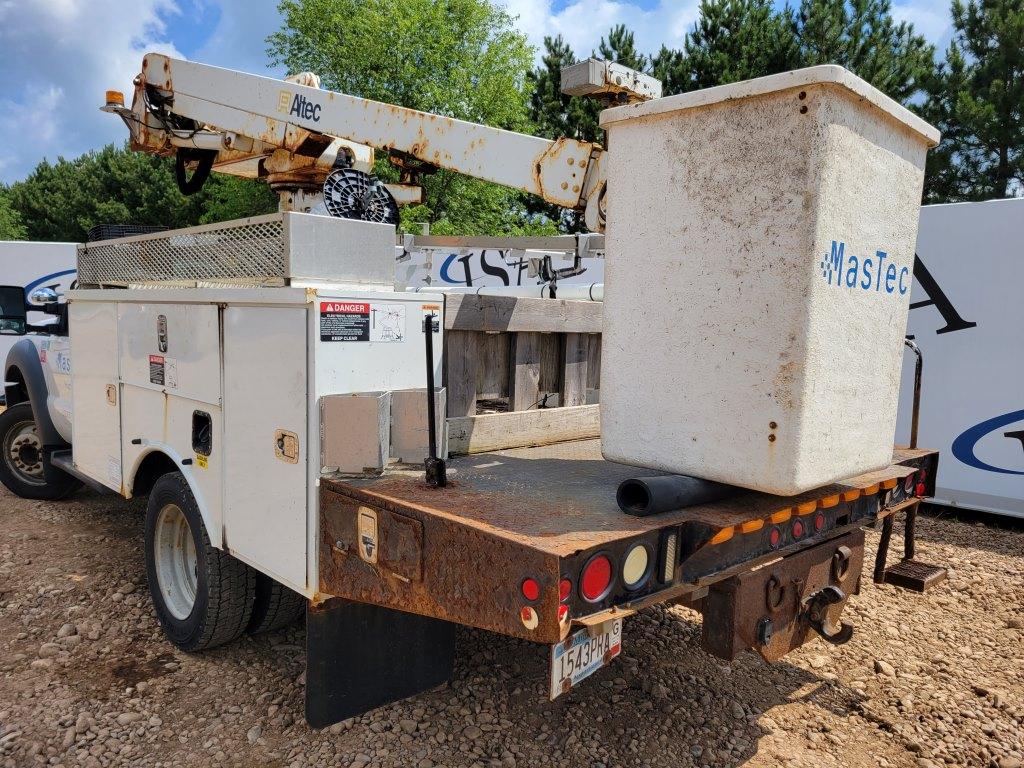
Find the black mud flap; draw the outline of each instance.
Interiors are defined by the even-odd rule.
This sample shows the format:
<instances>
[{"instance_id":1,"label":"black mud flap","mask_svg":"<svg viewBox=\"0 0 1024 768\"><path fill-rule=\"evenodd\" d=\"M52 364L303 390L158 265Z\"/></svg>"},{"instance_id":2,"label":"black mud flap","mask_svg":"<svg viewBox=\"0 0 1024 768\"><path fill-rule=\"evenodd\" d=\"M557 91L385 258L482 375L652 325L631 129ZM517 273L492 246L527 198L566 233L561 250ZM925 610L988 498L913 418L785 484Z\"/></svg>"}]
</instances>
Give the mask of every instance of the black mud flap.
<instances>
[{"instance_id":1,"label":"black mud flap","mask_svg":"<svg viewBox=\"0 0 1024 768\"><path fill-rule=\"evenodd\" d=\"M449 622L362 603L333 599L307 611L307 657L305 715L310 727L321 728L439 686L451 678L454 663L455 625Z\"/></svg>"}]
</instances>

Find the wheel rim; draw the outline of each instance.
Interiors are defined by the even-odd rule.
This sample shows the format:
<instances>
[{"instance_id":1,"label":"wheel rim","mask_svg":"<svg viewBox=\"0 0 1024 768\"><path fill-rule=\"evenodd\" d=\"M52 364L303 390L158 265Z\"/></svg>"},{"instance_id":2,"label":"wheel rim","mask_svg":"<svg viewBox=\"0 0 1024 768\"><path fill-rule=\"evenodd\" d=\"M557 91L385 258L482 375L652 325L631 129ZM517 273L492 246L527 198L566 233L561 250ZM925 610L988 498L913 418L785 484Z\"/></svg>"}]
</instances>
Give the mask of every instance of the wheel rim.
<instances>
[{"instance_id":1,"label":"wheel rim","mask_svg":"<svg viewBox=\"0 0 1024 768\"><path fill-rule=\"evenodd\" d=\"M195 603L198 577L197 572L197 558L193 535L187 519L178 505L172 503L164 506L160 511L157 519L154 546L157 579L164 603L171 615L180 620L186 619L191 613Z\"/></svg>"},{"instance_id":2,"label":"wheel rim","mask_svg":"<svg viewBox=\"0 0 1024 768\"><path fill-rule=\"evenodd\" d=\"M45 480L42 459L42 445L37 433L34 421L26 420L16 424L9 430L5 436L3 448L3 457L8 469L24 482L33 485L44 486Z\"/></svg>"}]
</instances>

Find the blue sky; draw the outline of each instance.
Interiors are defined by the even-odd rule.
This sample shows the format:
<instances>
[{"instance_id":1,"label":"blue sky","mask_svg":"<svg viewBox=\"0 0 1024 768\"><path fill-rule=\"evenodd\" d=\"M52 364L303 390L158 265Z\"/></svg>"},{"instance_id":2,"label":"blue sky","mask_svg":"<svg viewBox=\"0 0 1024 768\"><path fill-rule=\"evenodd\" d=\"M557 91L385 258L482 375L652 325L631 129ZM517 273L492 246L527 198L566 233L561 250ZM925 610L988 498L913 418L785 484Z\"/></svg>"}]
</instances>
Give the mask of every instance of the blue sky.
<instances>
[{"instance_id":1,"label":"blue sky","mask_svg":"<svg viewBox=\"0 0 1024 768\"><path fill-rule=\"evenodd\" d=\"M119 89L130 95L132 79L139 69L143 52L153 50L251 73L286 74L267 67L265 38L281 26L275 0L0 0L0 163L0 182L10 183L24 177L42 158L73 157L111 142L122 142L127 134L119 120L98 111L105 89ZM506 6L521 30L538 46L546 34L561 34L579 55L589 53L612 25L625 22L635 33L640 50L655 51L663 44L678 48L697 15L698 0L494 0ZM912 21L920 32L943 47L948 39L948 0L892 0L895 17Z\"/></svg>"}]
</instances>

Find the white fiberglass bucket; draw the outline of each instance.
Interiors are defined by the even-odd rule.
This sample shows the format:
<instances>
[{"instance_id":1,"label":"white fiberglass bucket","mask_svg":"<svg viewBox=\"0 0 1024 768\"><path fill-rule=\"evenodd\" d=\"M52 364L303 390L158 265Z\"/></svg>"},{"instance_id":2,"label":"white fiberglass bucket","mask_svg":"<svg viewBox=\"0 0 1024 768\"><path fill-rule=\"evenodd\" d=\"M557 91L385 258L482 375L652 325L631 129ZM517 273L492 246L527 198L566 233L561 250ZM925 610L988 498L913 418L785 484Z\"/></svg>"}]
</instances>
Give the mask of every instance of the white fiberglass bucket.
<instances>
[{"instance_id":1,"label":"white fiberglass bucket","mask_svg":"<svg viewBox=\"0 0 1024 768\"><path fill-rule=\"evenodd\" d=\"M887 465L891 457L926 150L940 138L936 130L840 66L821 66L604 111L600 118L609 138L606 264L601 382L603 452L609 460L702 477L787 496Z\"/></svg>"}]
</instances>

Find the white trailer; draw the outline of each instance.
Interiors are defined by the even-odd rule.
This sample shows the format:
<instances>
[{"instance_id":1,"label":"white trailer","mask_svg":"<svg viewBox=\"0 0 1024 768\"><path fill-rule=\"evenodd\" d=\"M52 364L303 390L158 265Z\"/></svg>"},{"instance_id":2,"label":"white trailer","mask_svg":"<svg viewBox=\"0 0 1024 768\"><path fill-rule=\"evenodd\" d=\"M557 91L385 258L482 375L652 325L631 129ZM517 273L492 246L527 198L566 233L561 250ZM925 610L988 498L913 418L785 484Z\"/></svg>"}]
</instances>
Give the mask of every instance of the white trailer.
<instances>
[{"instance_id":1,"label":"white trailer","mask_svg":"<svg viewBox=\"0 0 1024 768\"><path fill-rule=\"evenodd\" d=\"M1020 330L1024 325L1024 304L1019 293L1024 271L1019 244L1024 240L1024 199L923 206L917 243L917 264L908 331L924 354L920 432L922 440L941 449L943 457L934 500L938 503L1024 518L1024 397L1020 383L1024 367ZM898 437L909 433L914 376L909 368L904 370Z\"/></svg>"}]
</instances>

